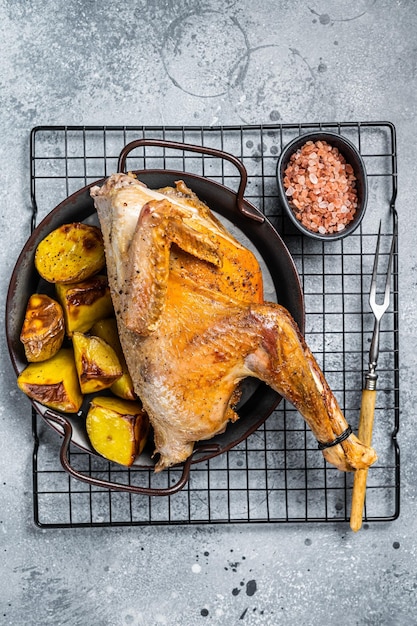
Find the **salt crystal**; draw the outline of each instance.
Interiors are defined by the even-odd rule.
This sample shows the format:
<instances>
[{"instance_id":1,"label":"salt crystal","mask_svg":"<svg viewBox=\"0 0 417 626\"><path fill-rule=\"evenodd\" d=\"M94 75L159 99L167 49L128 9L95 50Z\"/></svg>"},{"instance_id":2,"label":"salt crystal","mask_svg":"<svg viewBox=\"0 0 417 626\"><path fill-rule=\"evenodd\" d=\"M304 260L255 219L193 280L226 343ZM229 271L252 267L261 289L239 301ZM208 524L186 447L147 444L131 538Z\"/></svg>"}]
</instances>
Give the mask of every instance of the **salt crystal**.
<instances>
[{"instance_id":1,"label":"salt crystal","mask_svg":"<svg viewBox=\"0 0 417 626\"><path fill-rule=\"evenodd\" d=\"M343 214L348 212L348 209L346 205L342 205L340 209L340 212Z\"/></svg>"},{"instance_id":2,"label":"salt crystal","mask_svg":"<svg viewBox=\"0 0 417 626\"><path fill-rule=\"evenodd\" d=\"M339 232L345 229L345 224L339 223L337 226L337 231Z\"/></svg>"},{"instance_id":3,"label":"salt crystal","mask_svg":"<svg viewBox=\"0 0 417 626\"><path fill-rule=\"evenodd\" d=\"M318 180L316 175L312 172L310 172L309 177L310 180L313 185L317 184Z\"/></svg>"},{"instance_id":4,"label":"salt crystal","mask_svg":"<svg viewBox=\"0 0 417 626\"><path fill-rule=\"evenodd\" d=\"M326 228L323 226L319 226L318 228L318 232L321 234L326 234Z\"/></svg>"},{"instance_id":5,"label":"salt crystal","mask_svg":"<svg viewBox=\"0 0 417 626\"><path fill-rule=\"evenodd\" d=\"M295 191L294 187L290 186L286 191L286 193L285 191L286 196L291 196L293 195Z\"/></svg>"}]
</instances>

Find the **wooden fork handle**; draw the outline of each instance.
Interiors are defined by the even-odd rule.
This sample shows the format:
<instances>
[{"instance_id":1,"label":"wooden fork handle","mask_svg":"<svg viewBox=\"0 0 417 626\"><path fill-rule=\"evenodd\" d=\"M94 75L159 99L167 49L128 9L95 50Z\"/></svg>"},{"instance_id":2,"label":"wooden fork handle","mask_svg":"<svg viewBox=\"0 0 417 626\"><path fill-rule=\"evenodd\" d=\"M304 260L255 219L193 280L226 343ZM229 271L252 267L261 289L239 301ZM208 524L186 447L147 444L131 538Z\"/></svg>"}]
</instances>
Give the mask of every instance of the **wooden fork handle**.
<instances>
[{"instance_id":1,"label":"wooden fork handle","mask_svg":"<svg viewBox=\"0 0 417 626\"><path fill-rule=\"evenodd\" d=\"M362 393L361 408L359 422L358 437L363 444L371 446L376 399L376 390L363 389ZM361 528L366 488L368 469L355 470L353 486L351 510L350 523L351 528L355 533Z\"/></svg>"}]
</instances>

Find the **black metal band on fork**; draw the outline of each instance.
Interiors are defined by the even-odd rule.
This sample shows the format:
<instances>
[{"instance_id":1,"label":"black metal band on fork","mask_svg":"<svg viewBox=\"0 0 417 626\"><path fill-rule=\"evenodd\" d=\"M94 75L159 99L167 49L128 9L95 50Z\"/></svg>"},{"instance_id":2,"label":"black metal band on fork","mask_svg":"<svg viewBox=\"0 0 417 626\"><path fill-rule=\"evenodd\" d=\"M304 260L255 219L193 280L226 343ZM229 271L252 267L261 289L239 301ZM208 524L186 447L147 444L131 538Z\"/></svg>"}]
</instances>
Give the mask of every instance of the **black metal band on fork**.
<instances>
[{"instance_id":1,"label":"black metal band on fork","mask_svg":"<svg viewBox=\"0 0 417 626\"><path fill-rule=\"evenodd\" d=\"M323 450L332 447L341 443L349 437L352 433L352 429L350 425L348 425L348 426L345 431L344 431L337 437L332 441L327 443L318 442L318 448L319 450Z\"/></svg>"}]
</instances>

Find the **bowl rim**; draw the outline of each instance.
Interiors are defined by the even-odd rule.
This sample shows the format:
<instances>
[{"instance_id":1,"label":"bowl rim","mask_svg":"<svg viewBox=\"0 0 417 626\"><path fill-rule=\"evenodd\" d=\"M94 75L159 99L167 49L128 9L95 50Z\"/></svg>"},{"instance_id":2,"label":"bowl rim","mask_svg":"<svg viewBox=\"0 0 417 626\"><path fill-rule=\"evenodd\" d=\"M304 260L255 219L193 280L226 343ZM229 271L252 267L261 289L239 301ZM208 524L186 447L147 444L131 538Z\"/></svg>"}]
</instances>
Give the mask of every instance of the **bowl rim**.
<instances>
[{"instance_id":1,"label":"bowl rim","mask_svg":"<svg viewBox=\"0 0 417 626\"><path fill-rule=\"evenodd\" d=\"M280 203L286 214L301 233L311 238L323 241L333 241L341 239L353 233L359 226L365 214L368 200L368 181L365 163L359 150L350 139L339 133L323 130L316 130L303 133L295 137L283 147L277 163L276 174ZM309 140L314 141L321 140L330 142L335 141L341 144L336 146L347 160L354 168L356 177L360 176L361 192L362 198L355 217L342 231L334 233L323 234L312 231L302 225L300 221L296 218L285 194L282 176L283 165L289 160L289 156L297 149ZM353 155L355 163L349 160L343 150L343 147Z\"/></svg>"}]
</instances>

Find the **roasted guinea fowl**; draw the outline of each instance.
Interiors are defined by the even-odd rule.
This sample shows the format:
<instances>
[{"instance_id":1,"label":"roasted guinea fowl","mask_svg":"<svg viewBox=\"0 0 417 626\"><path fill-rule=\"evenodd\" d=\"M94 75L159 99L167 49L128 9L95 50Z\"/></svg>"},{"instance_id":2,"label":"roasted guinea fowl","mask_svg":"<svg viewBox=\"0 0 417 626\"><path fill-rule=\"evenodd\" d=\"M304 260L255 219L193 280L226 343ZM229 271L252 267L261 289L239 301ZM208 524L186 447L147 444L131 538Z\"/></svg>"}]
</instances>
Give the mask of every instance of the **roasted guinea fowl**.
<instances>
[{"instance_id":1,"label":"roasted guinea fowl","mask_svg":"<svg viewBox=\"0 0 417 626\"><path fill-rule=\"evenodd\" d=\"M159 470L183 461L192 453L195 442L208 439L224 431L228 422L238 418L234 408L239 398L239 382L246 377L255 377L265 382L295 406L305 419L319 442L331 445L342 433L346 439L323 449L324 458L343 471L367 467L377 459L374 450L365 446L352 434L332 392L290 314L278 304L264 302L261 270L254 255L234 239L210 211L183 182L177 182L175 187L156 191L149 189L131 174L114 174L100 187L96 186L91 189L104 237L109 282L123 349L136 392L148 413L154 431L155 451L159 456L155 469Z\"/></svg>"}]
</instances>

